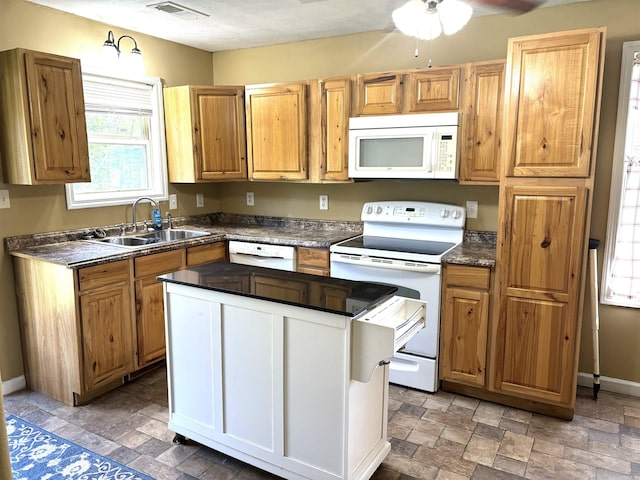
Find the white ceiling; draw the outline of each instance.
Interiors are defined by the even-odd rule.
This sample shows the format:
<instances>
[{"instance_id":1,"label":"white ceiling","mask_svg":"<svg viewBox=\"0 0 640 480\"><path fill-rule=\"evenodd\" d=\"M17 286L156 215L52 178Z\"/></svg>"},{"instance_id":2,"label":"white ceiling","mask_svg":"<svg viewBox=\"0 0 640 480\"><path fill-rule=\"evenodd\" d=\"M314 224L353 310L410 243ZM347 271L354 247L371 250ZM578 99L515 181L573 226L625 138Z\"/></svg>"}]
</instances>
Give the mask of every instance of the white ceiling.
<instances>
[{"instance_id":1,"label":"white ceiling","mask_svg":"<svg viewBox=\"0 0 640 480\"><path fill-rule=\"evenodd\" d=\"M171 0L177 5L205 14L189 20L148 6L166 2L159 0L27 0L35 3L117 27L158 37L212 52L269 45L378 30L392 30L391 12L403 3L407 0ZM465 0L474 7L474 15L503 13L507 10L483 7L474 2L480 0ZM590 0L546 0L542 6L551 6Z\"/></svg>"}]
</instances>

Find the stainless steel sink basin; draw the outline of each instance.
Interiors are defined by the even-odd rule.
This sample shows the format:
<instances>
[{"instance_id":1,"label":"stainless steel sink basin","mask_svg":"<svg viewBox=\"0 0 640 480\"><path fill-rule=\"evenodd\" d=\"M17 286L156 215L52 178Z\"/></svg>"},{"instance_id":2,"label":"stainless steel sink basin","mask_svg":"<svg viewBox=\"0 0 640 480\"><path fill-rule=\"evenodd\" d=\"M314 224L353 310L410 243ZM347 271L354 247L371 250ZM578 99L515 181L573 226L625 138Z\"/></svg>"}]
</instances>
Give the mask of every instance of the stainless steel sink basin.
<instances>
[{"instance_id":1,"label":"stainless steel sink basin","mask_svg":"<svg viewBox=\"0 0 640 480\"><path fill-rule=\"evenodd\" d=\"M178 229L170 229L166 230L162 230L148 233L149 234L138 235L138 237L149 239L158 239L158 241L168 241L188 239L207 235L211 235L209 232L201 231Z\"/></svg>"},{"instance_id":2,"label":"stainless steel sink basin","mask_svg":"<svg viewBox=\"0 0 640 480\"><path fill-rule=\"evenodd\" d=\"M142 246L158 242L157 239L144 238L138 237L106 237L108 238L99 239L95 240L102 243L107 243L116 245L133 247L134 246Z\"/></svg>"},{"instance_id":3,"label":"stainless steel sink basin","mask_svg":"<svg viewBox=\"0 0 640 480\"><path fill-rule=\"evenodd\" d=\"M180 229L170 229L129 236L117 236L87 240L92 242L105 243L126 247L141 247L162 242L182 240L209 235L211 233L204 231L200 231Z\"/></svg>"}]
</instances>

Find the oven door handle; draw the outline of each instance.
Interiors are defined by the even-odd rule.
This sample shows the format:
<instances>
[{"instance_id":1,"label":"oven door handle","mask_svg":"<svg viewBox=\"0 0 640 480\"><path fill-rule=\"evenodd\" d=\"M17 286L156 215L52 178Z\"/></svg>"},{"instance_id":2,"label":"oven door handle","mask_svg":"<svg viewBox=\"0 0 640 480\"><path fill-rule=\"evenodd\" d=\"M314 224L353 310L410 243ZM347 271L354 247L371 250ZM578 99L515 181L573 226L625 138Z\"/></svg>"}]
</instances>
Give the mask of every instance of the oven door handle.
<instances>
[{"instance_id":1,"label":"oven door handle","mask_svg":"<svg viewBox=\"0 0 640 480\"><path fill-rule=\"evenodd\" d=\"M416 262L397 260L390 260L373 257L344 254L334 254L330 261L377 268L397 270L417 272L431 274L440 274L442 267L438 264L428 264Z\"/></svg>"}]
</instances>

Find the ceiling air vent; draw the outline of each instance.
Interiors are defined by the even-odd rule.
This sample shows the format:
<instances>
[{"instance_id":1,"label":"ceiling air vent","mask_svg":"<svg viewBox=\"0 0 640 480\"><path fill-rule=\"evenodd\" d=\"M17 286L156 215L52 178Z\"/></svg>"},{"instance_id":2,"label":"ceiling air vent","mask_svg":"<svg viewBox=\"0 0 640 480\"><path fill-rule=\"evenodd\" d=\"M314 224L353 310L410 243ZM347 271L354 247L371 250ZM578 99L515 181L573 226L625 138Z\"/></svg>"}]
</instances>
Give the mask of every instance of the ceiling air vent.
<instances>
[{"instance_id":1,"label":"ceiling air vent","mask_svg":"<svg viewBox=\"0 0 640 480\"><path fill-rule=\"evenodd\" d=\"M157 10L185 20L194 20L201 18L209 17L209 15L181 5L171 1L168 1L159 3L147 5L147 7L156 9Z\"/></svg>"}]
</instances>

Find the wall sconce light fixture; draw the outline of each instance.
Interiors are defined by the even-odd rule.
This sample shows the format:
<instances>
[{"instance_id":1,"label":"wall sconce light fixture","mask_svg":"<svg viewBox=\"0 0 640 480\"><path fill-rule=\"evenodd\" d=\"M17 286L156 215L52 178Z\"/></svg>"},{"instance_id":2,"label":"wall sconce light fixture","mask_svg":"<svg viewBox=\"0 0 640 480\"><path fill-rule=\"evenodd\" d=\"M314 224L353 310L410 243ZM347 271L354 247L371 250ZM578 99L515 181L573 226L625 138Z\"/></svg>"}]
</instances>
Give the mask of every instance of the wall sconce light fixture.
<instances>
[{"instance_id":1,"label":"wall sconce light fixture","mask_svg":"<svg viewBox=\"0 0 640 480\"><path fill-rule=\"evenodd\" d=\"M116 42L113 32L110 30L102 48L103 58L111 65L119 64L122 62L126 62L128 70L135 73L142 73L144 70L144 63L141 52L138 47L135 39L128 35L121 35ZM129 55L125 57L121 55L122 51L119 43L126 38L133 41L134 46Z\"/></svg>"}]
</instances>

